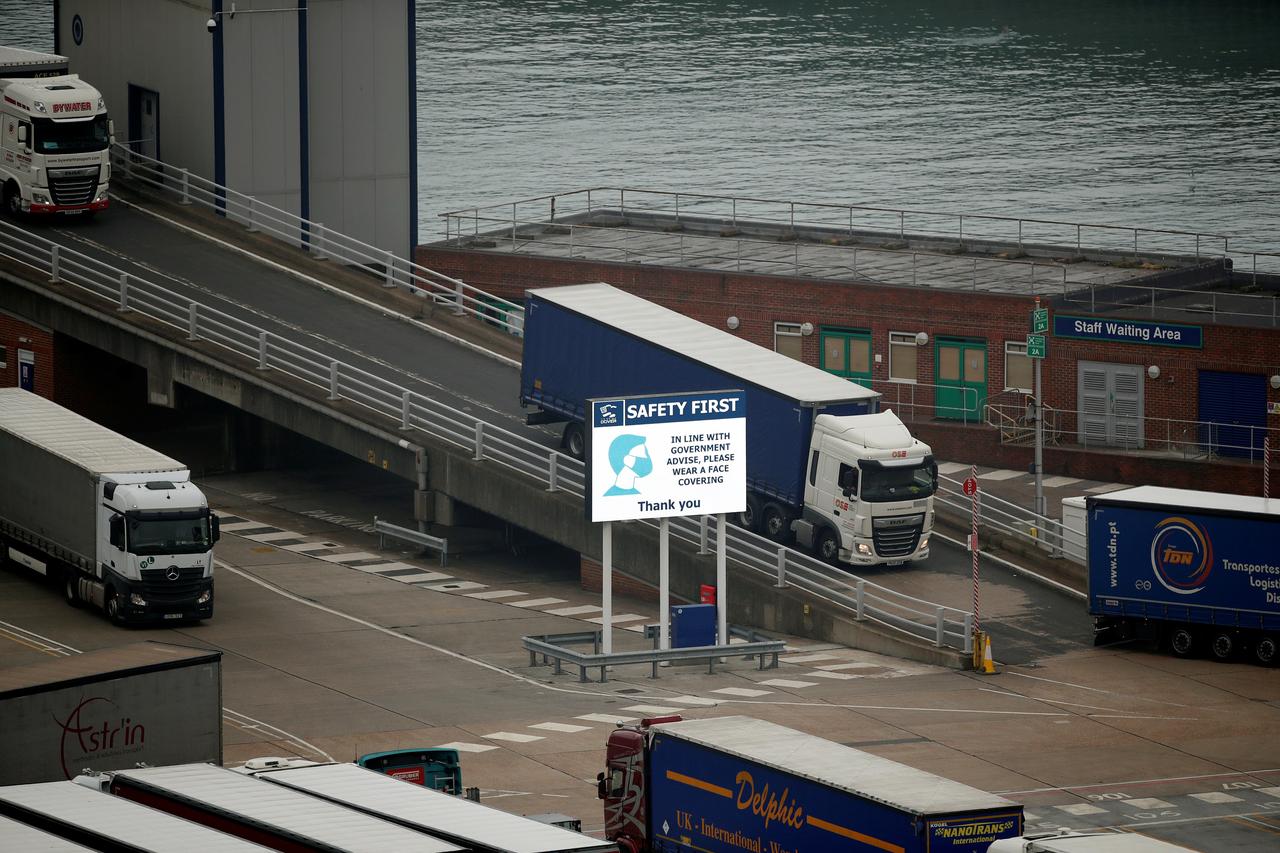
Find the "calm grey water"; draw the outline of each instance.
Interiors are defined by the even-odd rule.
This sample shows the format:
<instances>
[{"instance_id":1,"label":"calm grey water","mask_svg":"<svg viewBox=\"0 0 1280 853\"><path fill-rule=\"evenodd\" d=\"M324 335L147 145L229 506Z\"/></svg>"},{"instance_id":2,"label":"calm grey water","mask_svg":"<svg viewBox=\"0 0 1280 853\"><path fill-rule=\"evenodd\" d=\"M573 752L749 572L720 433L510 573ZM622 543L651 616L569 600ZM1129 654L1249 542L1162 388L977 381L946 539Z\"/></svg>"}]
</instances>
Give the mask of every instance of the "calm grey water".
<instances>
[{"instance_id":1,"label":"calm grey water","mask_svg":"<svg viewBox=\"0 0 1280 853\"><path fill-rule=\"evenodd\" d=\"M694 0L418 0L420 237L435 238L443 211L590 186L610 185L1056 218L1231 234L1239 248L1280 252L1280 6L1275 2L1092 0L798 0L787 2ZM0 0L0 42L49 48L50 0Z\"/></svg>"}]
</instances>

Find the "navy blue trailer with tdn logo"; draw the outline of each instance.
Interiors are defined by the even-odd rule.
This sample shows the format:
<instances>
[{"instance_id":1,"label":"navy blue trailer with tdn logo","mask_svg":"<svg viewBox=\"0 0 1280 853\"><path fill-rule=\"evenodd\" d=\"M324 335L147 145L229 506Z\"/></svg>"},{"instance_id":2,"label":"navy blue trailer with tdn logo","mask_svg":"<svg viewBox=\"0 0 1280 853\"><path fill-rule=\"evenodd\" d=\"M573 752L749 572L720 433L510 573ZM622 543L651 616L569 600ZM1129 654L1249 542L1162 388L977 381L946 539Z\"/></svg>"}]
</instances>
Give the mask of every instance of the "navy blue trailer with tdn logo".
<instances>
[{"instance_id":1,"label":"navy blue trailer with tdn logo","mask_svg":"<svg viewBox=\"0 0 1280 853\"><path fill-rule=\"evenodd\" d=\"M1087 498L1087 544L1090 609L1100 641L1141 634L1152 635L1181 657L1204 651L1217 659L1228 659L1247 651L1258 663L1275 664L1280 640L1280 500L1228 494L1145 486Z\"/></svg>"}]
</instances>

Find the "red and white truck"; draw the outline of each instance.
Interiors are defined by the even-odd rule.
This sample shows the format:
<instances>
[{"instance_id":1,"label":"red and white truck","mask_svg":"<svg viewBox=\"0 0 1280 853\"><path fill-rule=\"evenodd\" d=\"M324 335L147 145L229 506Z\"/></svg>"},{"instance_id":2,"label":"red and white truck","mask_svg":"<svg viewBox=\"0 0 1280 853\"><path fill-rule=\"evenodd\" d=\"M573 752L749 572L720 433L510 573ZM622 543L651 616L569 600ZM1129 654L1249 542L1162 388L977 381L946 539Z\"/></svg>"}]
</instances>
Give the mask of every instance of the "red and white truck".
<instances>
[{"instance_id":1,"label":"red and white truck","mask_svg":"<svg viewBox=\"0 0 1280 853\"><path fill-rule=\"evenodd\" d=\"M67 58L11 47L0 47L0 186L5 210L11 215L53 213L91 215L108 207L109 153L114 131L102 96L96 88L67 71Z\"/></svg>"}]
</instances>

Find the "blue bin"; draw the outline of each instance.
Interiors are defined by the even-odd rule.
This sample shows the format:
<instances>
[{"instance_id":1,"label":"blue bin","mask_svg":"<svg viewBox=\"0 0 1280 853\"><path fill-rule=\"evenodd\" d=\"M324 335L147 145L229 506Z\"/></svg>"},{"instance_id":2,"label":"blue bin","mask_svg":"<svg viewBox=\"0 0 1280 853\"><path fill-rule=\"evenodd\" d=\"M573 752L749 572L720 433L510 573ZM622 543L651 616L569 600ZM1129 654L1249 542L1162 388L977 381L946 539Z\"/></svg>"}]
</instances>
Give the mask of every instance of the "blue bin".
<instances>
[{"instance_id":1,"label":"blue bin","mask_svg":"<svg viewBox=\"0 0 1280 853\"><path fill-rule=\"evenodd\" d=\"M671 606L671 644L673 648L681 648L716 645L717 611L715 604L690 604Z\"/></svg>"}]
</instances>

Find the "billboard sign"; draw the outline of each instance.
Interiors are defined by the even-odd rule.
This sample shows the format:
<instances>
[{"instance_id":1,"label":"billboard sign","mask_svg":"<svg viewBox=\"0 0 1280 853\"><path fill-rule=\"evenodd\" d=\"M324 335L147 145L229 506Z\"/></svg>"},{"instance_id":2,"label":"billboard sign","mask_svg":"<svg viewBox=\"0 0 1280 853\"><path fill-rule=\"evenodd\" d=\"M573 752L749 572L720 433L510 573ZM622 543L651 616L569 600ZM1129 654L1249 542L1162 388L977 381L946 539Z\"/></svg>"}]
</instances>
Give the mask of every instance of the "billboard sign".
<instances>
[{"instance_id":1,"label":"billboard sign","mask_svg":"<svg viewBox=\"0 0 1280 853\"><path fill-rule=\"evenodd\" d=\"M594 399L589 402L589 459L588 516L592 522L742 512L746 504L746 396L741 390Z\"/></svg>"}]
</instances>

